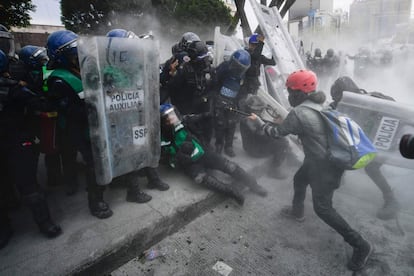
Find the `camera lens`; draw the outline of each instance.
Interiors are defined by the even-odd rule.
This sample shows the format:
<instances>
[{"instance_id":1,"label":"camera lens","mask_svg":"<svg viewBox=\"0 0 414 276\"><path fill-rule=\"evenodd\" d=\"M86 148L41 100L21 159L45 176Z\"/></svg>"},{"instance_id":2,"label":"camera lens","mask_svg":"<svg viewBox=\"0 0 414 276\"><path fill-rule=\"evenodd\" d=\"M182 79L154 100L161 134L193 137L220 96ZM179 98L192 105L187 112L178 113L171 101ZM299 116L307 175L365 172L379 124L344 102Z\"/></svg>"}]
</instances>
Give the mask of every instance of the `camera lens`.
<instances>
[{"instance_id":1,"label":"camera lens","mask_svg":"<svg viewBox=\"0 0 414 276\"><path fill-rule=\"evenodd\" d=\"M414 136L409 134L405 134L401 139L400 144L400 152L402 156L408 159L414 159Z\"/></svg>"}]
</instances>

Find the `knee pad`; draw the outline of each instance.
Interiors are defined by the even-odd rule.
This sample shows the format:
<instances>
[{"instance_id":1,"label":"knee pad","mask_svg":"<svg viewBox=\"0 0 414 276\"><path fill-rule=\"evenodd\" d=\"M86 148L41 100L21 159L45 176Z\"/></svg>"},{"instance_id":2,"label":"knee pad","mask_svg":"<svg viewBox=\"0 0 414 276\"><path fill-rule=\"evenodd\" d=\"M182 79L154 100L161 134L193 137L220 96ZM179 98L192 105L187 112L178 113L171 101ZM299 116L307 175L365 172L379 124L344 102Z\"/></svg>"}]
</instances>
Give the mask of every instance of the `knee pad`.
<instances>
[{"instance_id":1,"label":"knee pad","mask_svg":"<svg viewBox=\"0 0 414 276\"><path fill-rule=\"evenodd\" d=\"M198 174L194 177L194 181L198 184L201 184L204 180L207 174L203 172L204 173L200 173Z\"/></svg>"},{"instance_id":2,"label":"knee pad","mask_svg":"<svg viewBox=\"0 0 414 276\"><path fill-rule=\"evenodd\" d=\"M226 171L230 172L228 173L233 173L238 167L239 166L235 163L229 160L226 160L225 163L225 167Z\"/></svg>"}]
</instances>

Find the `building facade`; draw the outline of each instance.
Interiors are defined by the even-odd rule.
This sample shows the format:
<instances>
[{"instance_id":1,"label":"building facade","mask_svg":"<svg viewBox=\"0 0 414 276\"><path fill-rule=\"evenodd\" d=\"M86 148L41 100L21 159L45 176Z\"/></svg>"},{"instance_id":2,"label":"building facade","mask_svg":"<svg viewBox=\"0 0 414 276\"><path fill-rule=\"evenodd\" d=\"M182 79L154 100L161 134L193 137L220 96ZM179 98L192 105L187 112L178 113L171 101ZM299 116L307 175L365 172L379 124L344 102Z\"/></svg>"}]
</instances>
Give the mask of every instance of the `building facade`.
<instances>
[{"instance_id":1,"label":"building facade","mask_svg":"<svg viewBox=\"0 0 414 276\"><path fill-rule=\"evenodd\" d=\"M411 4L411 0L356 0L350 5L349 23L360 37L366 37L368 40L373 41L382 38L391 36L397 31L397 25L409 23L410 18Z\"/></svg>"}]
</instances>

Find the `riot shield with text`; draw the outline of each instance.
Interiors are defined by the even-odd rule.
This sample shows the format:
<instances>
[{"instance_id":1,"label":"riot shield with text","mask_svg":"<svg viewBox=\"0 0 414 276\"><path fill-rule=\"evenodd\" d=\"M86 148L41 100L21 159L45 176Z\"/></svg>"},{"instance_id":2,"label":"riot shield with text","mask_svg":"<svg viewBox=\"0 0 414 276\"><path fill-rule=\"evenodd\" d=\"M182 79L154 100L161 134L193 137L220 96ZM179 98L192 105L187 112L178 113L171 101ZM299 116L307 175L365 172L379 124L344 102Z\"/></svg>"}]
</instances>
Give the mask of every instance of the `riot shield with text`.
<instances>
[{"instance_id":1,"label":"riot shield with text","mask_svg":"<svg viewBox=\"0 0 414 276\"><path fill-rule=\"evenodd\" d=\"M337 107L338 111L345 113L358 123L371 140L378 151L378 154L375 160L387 164L407 168L414 169L414 162L413 162L402 157L399 151L399 143L403 134L410 134L414 133L414 107L395 102L366 95L349 92L344 92L342 98Z\"/></svg>"},{"instance_id":2,"label":"riot shield with text","mask_svg":"<svg viewBox=\"0 0 414 276\"><path fill-rule=\"evenodd\" d=\"M126 38L88 37L81 37L78 44L78 49L82 80L88 112L89 129L97 181L101 186L110 183L113 178L148 166L153 167L157 166L159 160L160 150L159 90L159 50L158 41Z\"/></svg>"}]
</instances>

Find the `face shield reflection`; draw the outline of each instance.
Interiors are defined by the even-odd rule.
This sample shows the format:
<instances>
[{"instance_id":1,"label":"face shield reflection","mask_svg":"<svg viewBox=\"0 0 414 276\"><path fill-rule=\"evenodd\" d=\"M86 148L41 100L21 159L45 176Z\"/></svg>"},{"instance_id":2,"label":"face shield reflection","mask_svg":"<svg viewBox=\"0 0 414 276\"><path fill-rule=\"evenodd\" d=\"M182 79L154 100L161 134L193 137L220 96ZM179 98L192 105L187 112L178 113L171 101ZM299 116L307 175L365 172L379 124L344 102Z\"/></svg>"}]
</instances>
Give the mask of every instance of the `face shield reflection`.
<instances>
[{"instance_id":1,"label":"face shield reflection","mask_svg":"<svg viewBox=\"0 0 414 276\"><path fill-rule=\"evenodd\" d=\"M175 108L170 108L164 112L162 117L165 124L165 125L170 126L175 126L179 124L181 122L178 115L176 113L174 109Z\"/></svg>"}]
</instances>

